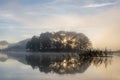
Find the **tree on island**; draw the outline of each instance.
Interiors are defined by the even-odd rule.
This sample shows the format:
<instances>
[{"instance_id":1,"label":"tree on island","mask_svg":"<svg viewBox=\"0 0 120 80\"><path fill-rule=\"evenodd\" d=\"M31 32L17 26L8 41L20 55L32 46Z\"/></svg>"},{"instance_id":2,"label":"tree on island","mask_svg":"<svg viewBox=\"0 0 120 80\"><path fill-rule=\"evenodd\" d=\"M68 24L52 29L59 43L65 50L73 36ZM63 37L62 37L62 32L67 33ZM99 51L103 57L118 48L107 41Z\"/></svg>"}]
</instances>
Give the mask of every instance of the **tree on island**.
<instances>
[{"instance_id":1,"label":"tree on island","mask_svg":"<svg viewBox=\"0 0 120 80\"><path fill-rule=\"evenodd\" d=\"M26 49L28 49L32 51L69 51L80 50L84 50L92 48L92 45L90 41L87 36L86 37L83 33L69 32L64 31L60 31L58 32L49 32L43 33L39 36L33 36L31 40L27 42L29 43L26 44Z\"/></svg>"}]
</instances>

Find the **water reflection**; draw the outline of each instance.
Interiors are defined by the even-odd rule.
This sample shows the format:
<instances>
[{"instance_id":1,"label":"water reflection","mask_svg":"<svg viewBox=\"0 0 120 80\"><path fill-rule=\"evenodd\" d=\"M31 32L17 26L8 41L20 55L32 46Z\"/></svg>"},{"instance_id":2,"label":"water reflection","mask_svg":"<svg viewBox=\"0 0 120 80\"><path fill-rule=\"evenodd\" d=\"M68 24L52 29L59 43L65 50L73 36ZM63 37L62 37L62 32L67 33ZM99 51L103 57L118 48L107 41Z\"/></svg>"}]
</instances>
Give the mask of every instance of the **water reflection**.
<instances>
[{"instance_id":1,"label":"water reflection","mask_svg":"<svg viewBox=\"0 0 120 80\"><path fill-rule=\"evenodd\" d=\"M1 62L5 62L8 58L9 57L5 54L0 54L0 60Z\"/></svg>"},{"instance_id":2,"label":"water reflection","mask_svg":"<svg viewBox=\"0 0 120 80\"><path fill-rule=\"evenodd\" d=\"M51 72L61 74L68 74L81 73L85 72L90 65L93 64L94 66L105 65L106 68L108 64L111 63L112 57L113 56L108 53L103 53L99 54L101 53L94 54L92 53L86 54L82 53L84 54L78 53L49 53L47 54L31 54L26 56L26 60L28 64L32 66L33 69L39 68L40 72L44 72L47 73Z\"/></svg>"},{"instance_id":3,"label":"water reflection","mask_svg":"<svg viewBox=\"0 0 120 80\"><path fill-rule=\"evenodd\" d=\"M30 54L26 52L19 52L9 51L7 52L0 52L0 61L3 62L4 62L9 59L13 59L18 61L24 64L26 64L27 63L25 58L26 54Z\"/></svg>"}]
</instances>

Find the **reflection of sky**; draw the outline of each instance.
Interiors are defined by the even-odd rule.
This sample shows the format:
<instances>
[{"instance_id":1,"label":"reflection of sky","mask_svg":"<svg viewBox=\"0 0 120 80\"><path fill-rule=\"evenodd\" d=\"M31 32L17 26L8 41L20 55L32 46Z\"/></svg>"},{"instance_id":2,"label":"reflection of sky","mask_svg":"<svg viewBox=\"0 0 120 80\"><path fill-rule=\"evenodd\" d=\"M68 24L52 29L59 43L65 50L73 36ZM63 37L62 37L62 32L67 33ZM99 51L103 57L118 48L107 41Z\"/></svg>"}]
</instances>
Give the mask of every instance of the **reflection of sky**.
<instances>
[{"instance_id":1,"label":"reflection of sky","mask_svg":"<svg viewBox=\"0 0 120 80\"><path fill-rule=\"evenodd\" d=\"M11 42L19 41L20 40L31 37L33 35L37 35L41 33L42 32L49 31L53 31L64 30L82 32L86 34L92 40L95 47L102 47L102 48L106 47L111 48L115 48L119 47L120 41L120 36L117 34L120 34L120 22L119 24L120 18L119 16L120 12L120 8L119 3L120 5L120 0L73 0L0 0L0 36L1 36L0 40L4 40L5 39Z\"/></svg>"},{"instance_id":2,"label":"reflection of sky","mask_svg":"<svg viewBox=\"0 0 120 80\"><path fill-rule=\"evenodd\" d=\"M104 65L102 65L98 67L93 66L93 65L88 68L83 74L78 74L80 73L72 75L70 74L63 75L59 75L54 73L55 74L47 73L49 74L41 73L40 73L38 69L33 70L31 67L32 66L26 65L25 65L17 61L12 59L8 59L7 61L3 63L4 62L0 62L0 80L75 80L73 79L80 80L78 79L87 80L120 80L120 75L119 77L120 71L120 67L119 69L120 64L117 63L120 63L120 57L115 56L114 58L113 56L113 60L110 66L109 64L107 68L104 68Z\"/></svg>"},{"instance_id":3,"label":"reflection of sky","mask_svg":"<svg viewBox=\"0 0 120 80\"><path fill-rule=\"evenodd\" d=\"M44 76L45 78L44 74L39 72L39 70L37 70L37 69L33 71L31 67L32 66L23 65L25 64L20 63L17 61L10 59L4 63L0 62L0 79L3 80L32 80L37 79L38 80L39 75L41 75L42 78Z\"/></svg>"}]
</instances>

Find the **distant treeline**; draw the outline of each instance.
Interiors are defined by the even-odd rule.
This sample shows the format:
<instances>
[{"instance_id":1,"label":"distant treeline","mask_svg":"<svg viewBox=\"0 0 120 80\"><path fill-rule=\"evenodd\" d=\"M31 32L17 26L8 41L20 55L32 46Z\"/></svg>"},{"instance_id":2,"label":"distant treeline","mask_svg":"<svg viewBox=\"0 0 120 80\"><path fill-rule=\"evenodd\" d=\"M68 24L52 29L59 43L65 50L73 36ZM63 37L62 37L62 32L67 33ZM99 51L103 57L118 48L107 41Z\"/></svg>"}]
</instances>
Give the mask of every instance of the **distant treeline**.
<instances>
[{"instance_id":1,"label":"distant treeline","mask_svg":"<svg viewBox=\"0 0 120 80\"><path fill-rule=\"evenodd\" d=\"M31 40L27 42L26 46L26 50L27 49L31 51L71 51L82 50L91 49L92 47L92 45L90 41L87 36L86 36L82 33L70 32L60 31L58 32L49 32L43 33L39 36L33 36Z\"/></svg>"}]
</instances>

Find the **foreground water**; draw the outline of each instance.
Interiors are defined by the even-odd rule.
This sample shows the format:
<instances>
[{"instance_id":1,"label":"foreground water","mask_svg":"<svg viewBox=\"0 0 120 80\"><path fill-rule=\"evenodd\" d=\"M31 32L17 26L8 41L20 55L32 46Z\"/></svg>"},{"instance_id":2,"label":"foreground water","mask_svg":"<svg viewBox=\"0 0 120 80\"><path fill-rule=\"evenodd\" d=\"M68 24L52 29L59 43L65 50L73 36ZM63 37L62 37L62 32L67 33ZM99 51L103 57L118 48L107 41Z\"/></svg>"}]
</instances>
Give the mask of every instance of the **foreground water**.
<instances>
[{"instance_id":1,"label":"foreground water","mask_svg":"<svg viewBox=\"0 0 120 80\"><path fill-rule=\"evenodd\" d=\"M119 53L116 54L111 57L87 57L70 54L66 56L64 53L60 53L61 55L59 56L55 54L57 53L52 53L52 56L51 53L39 53L39 55L35 53L18 52L9 52L7 53L0 53L0 80L120 80L120 58ZM47 55L42 55L45 54ZM30 57L29 55L30 53Z\"/></svg>"}]
</instances>

